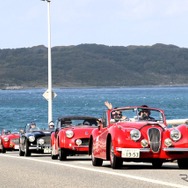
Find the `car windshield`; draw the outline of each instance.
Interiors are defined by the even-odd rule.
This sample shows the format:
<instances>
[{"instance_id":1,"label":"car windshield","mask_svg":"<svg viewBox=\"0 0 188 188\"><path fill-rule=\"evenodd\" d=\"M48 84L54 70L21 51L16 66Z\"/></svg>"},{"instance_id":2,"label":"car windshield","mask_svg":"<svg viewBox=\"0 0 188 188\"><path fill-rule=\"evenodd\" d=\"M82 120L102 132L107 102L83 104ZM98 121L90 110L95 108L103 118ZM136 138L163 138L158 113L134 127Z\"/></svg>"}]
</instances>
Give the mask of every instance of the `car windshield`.
<instances>
[{"instance_id":1,"label":"car windshield","mask_svg":"<svg viewBox=\"0 0 188 188\"><path fill-rule=\"evenodd\" d=\"M18 134L20 132L16 129L7 129L9 130L4 129L3 131L5 135L14 134Z\"/></svg>"},{"instance_id":2,"label":"car windshield","mask_svg":"<svg viewBox=\"0 0 188 188\"><path fill-rule=\"evenodd\" d=\"M119 119L124 117L127 121L153 121L157 122L162 123L164 122L163 115L159 110L155 109L145 108L138 107L134 108L126 108L114 109L111 113L111 119L115 119L115 118Z\"/></svg>"},{"instance_id":3,"label":"car windshield","mask_svg":"<svg viewBox=\"0 0 188 188\"><path fill-rule=\"evenodd\" d=\"M61 125L59 126L63 127L76 126L84 126L82 125L86 126L90 126L95 127L97 126L97 120L95 119L66 119L68 120L63 120L61 121Z\"/></svg>"}]
</instances>

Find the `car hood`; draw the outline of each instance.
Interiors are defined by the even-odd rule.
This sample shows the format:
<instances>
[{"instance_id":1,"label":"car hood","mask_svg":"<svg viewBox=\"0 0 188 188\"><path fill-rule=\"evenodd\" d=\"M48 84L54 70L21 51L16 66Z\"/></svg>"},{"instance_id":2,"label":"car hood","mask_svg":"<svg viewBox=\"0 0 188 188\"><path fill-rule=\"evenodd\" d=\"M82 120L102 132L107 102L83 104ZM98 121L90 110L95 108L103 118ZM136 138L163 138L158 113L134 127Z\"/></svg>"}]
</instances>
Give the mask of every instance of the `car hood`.
<instances>
[{"instance_id":1,"label":"car hood","mask_svg":"<svg viewBox=\"0 0 188 188\"><path fill-rule=\"evenodd\" d=\"M50 136L51 134L51 132L49 131L35 131L31 132L25 134L29 136L32 135L33 135L37 137L40 136Z\"/></svg>"},{"instance_id":2,"label":"car hood","mask_svg":"<svg viewBox=\"0 0 188 188\"><path fill-rule=\"evenodd\" d=\"M141 129L146 126L152 126L150 127L157 126L158 126L164 129L166 128L166 125L156 122L144 121L142 122L120 122L116 123L116 125L121 126L123 128L135 128L140 130Z\"/></svg>"},{"instance_id":3,"label":"car hood","mask_svg":"<svg viewBox=\"0 0 188 188\"><path fill-rule=\"evenodd\" d=\"M20 135L18 134L12 134L8 135L1 135L2 138L5 138L6 137L10 139L15 138L19 138Z\"/></svg>"},{"instance_id":4,"label":"car hood","mask_svg":"<svg viewBox=\"0 0 188 188\"><path fill-rule=\"evenodd\" d=\"M98 127L85 126L81 126L73 127L74 126L70 127L63 128L59 131L63 131L72 130L75 132L76 130L76 132L79 131L77 132L84 131L89 131L90 132L94 129Z\"/></svg>"}]
</instances>

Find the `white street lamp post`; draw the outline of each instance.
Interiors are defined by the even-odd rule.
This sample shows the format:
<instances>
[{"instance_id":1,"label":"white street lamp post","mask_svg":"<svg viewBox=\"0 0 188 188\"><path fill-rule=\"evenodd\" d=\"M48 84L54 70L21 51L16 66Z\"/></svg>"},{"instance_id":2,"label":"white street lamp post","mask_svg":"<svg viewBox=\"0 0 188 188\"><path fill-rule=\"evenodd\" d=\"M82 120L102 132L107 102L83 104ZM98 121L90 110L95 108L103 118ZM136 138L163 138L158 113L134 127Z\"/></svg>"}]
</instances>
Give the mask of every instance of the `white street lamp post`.
<instances>
[{"instance_id":1,"label":"white street lamp post","mask_svg":"<svg viewBox=\"0 0 188 188\"><path fill-rule=\"evenodd\" d=\"M52 115L52 97L53 99L52 92L52 67L51 52L51 34L50 19L50 1L52 0L41 0L43 1L47 1L48 7L48 88L47 92L48 96L47 98L48 102L48 123L52 121L53 120Z\"/></svg>"}]
</instances>

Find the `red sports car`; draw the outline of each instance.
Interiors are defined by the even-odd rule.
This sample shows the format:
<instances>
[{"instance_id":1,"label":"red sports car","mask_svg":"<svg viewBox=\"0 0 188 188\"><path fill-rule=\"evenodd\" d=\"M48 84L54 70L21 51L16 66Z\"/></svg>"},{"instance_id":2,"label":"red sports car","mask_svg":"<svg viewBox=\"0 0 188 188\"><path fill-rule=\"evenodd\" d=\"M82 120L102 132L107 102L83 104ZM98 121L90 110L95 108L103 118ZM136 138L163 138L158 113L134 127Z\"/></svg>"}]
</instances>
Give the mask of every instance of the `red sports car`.
<instances>
[{"instance_id":1,"label":"red sports car","mask_svg":"<svg viewBox=\"0 0 188 188\"><path fill-rule=\"evenodd\" d=\"M88 154L89 144L89 138L91 133L93 129L97 128L98 123L97 121L98 119L94 117L82 116L67 116L58 119L57 127L55 131L51 135L51 143L52 149L51 158L53 159L57 159L59 155L59 160L66 160L67 156L71 155L80 154Z\"/></svg>"},{"instance_id":2,"label":"red sports car","mask_svg":"<svg viewBox=\"0 0 188 188\"><path fill-rule=\"evenodd\" d=\"M188 126L185 124L170 128L168 128L165 116L164 111L160 109L138 106L134 106L132 107L128 107L116 108L106 111L98 129L93 130L90 138L89 149L89 153L92 158L92 162L93 166L102 166L103 160L110 160L111 167L114 169L121 168L124 161L129 162L129 161L138 162L147 162L152 163L154 168L160 168L164 162L170 161L177 160L179 168L188 168Z\"/></svg>"},{"instance_id":3,"label":"red sports car","mask_svg":"<svg viewBox=\"0 0 188 188\"><path fill-rule=\"evenodd\" d=\"M19 148L19 138L20 136L18 131L14 130L10 131L12 130L7 130L3 129L0 136L0 152L5 153L7 152L5 151L9 151L18 150Z\"/></svg>"}]
</instances>

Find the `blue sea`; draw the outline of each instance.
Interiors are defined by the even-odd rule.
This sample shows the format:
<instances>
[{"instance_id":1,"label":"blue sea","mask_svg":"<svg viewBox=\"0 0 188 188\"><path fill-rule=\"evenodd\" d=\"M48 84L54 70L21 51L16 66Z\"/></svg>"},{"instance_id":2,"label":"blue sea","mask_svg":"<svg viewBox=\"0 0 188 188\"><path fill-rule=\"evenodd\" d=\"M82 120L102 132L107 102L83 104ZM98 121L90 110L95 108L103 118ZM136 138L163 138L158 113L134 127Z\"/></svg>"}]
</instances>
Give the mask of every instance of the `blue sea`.
<instances>
[{"instance_id":1,"label":"blue sea","mask_svg":"<svg viewBox=\"0 0 188 188\"><path fill-rule=\"evenodd\" d=\"M188 87L145 87L139 88L130 87L128 88L80 88L60 89L56 88L52 90L57 94L57 97L53 99L53 120L56 121L58 117L65 115L89 115L99 117L101 117L103 113L106 108L104 105L104 101L108 101L112 103L114 107L118 106L122 106L141 105L145 104L149 106L163 109L168 119L174 119L179 118L183 119L188 118ZM0 125L0 129L7 128L22 128L28 123L34 120L37 124L47 127L48 115L48 103L46 99L42 96L46 89L26 89L24 90L0 90L0 114L1 118Z\"/></svg>"}]
</instances>

